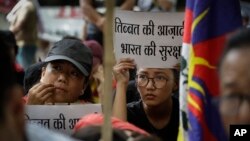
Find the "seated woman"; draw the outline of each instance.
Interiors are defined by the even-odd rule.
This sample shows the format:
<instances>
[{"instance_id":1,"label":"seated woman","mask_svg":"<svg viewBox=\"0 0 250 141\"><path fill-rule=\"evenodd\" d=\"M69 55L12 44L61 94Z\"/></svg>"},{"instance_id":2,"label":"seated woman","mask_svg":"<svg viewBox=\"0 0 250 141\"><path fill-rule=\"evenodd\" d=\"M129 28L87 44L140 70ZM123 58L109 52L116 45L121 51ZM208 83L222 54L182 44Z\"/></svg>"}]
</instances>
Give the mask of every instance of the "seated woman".
<instances>
[{"instance_id":1,"label":"seated woman","mask_svg":"<svg viewBox=\"0 0 250 141\"><path fill-rule=\"evenodd\" d=\"M91 50L79 41L74 39L64 39L54 44L54 45L49 52L47 57L44 62L46 63L42 68L40 81L29 89L28 93L26 97L26 103L31 105L40 104L45 104L52 103L50 104L61 103L70 103L77 102L79 97L83 94L85 89L91 72L92 66L92 55Z\"/></svg>"},{"instance_id":2,"label":"seated woman","mask_svg":"<svg viewBox=\"0 0 250 141\"><path fill-rule=\"evenodd\" d=\"M113 69L113 73L117 82L116 93L115 99L113 107L113 116L129 122L150 133L156 135L162 139L162 140L175 141L177 140L178 129L179 123L179 103L177 98L172 95L173 91L177 90L178 84L178 77L179 73L176 69L162 68L137 68L136 82L137 88L141 96L141 100L137 102L133 102L126 105L126 91L128 83L129 77L129 69L135 69L135 64L133 60L129 58L123 58L115 65Z\"/></svg>"}]
</instances>

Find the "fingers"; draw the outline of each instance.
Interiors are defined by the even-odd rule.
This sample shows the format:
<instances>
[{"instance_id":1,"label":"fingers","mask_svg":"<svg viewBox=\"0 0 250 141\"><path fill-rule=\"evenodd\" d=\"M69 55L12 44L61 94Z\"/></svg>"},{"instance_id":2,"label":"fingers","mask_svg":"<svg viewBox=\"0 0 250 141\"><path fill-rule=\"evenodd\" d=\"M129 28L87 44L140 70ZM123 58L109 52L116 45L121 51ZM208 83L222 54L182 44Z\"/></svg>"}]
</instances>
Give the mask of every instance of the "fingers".
<instances>
[{"instance_id":1,"label":"fingers","mask_svg":"<svg viewBox=\"0 0 250 141\"><path fill-rule=\"evenodd\" d=\"M118 62L113 68L114 73L124 73L128 71L129 69L133 69L135 68L135 64L133 59L127 58L123 58L118 61Z\"/></svg>"},{"instance_id":2,"label":"fingers","mask_svg":"<svg viewBox=\"0 0 250 141\"><path fill-rule=\"evenodd\" d=\"M51 97L54 93L54 85L50 84L39 83L35 85L29 90L28 95L28 104L33 104L31 105L38 104L44 104L47 99Z\"/></svg>"},{"instance_id":3,"label":"fingers","mask_svg":"<svg viewBox=\"0 0 250 141\"><path fill-rule=\"evenodd\" d=\"M47 95L49 95L53 94L55 89L54 86L52 87L47 87L45 88L37 94L40 98L41 96L41 100L44 100L42 101L46 100Z\"/></svg>"},{"instance_id":4,"label":"fingers","mask_svg":"<svg viewBox=\"0 0 250 141\"><path fill-rule=\"evenodd\" d=\"M128 70L129 69L134 69L135 67L135 65L131 63L120 63L114 66L114 71L117 72L122 73Z\"/></svg>"},{"instance_id":5,"label":"fingers","mask_svg":"<svg viewBox=\"0 0 250 141\"><path fill-rule=\"evenodd\" d=\"M46 93L46 96L45 94L42 98L41 96L41 101L43 101L43 103L47 101L54 93L55 92L48 92L50 93Z\"/></svg>"},{"instance_id":6,"label":"fingers","mask_svg":"<svg viewBox=\"0 0 250 141\"><path fill-rule=\"evenodd\" d=\"M41 92L43 90L47 88L52 88L55 86L51 84L39 83L40 84L36 87L35 88L37 92Z\"/></svg>"},{"instance_id":7,"label":"fingers","mask_svg":"<svg viewBox=\"0 0 250 141\"><path fill-rule=\"evenodd\" d=\"M122 58L122 60L121 58L113 68L113 75L117 82L118 83L123 84L127 84L129 80L129 71L127 70L132 69L136 68L135 67L135 64L133 59L129 58Z\"/></svg>"},{"instance_id":8,"label":"fingers","mask_svg":"<svg viewBox=\"0 0 250 141\"><path fill-rule=\"evenodd\" d=\"M121 58L118 62L118 63L127 62L134 63L134 59L130 58Z\"/></svg>"},{"instance_id":9,"label":"fingers","mask_svg":"<svg viewBox=\"0 0 250 141\"><path fill-rule=\"evenodd\" d=\"M128 58L121 58L118 62L114 67L114 69L118 70L122 70L133 69L135 68L135 64L134 59Z\"/></svg>"}]
</instances>

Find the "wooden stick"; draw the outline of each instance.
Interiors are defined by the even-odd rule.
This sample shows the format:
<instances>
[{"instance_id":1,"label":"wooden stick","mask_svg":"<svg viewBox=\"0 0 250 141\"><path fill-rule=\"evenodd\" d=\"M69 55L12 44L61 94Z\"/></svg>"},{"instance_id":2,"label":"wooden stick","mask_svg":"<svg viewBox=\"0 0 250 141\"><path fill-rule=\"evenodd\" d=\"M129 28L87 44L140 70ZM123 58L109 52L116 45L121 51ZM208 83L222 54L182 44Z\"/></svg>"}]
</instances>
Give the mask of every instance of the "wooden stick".
<instances>
[{"instance_id":1,"label":"wooden stick","mask_svg":"<svg viewBox=\"0 0 250 141\"><path fill-rule=\"evenodd\" d=\"M112 70L114 63L113 46L113 29L112 31L113 23L114 1L115 0L107 0L105 1L106 9L107 9L106 12L105 17L106 15L106 19L104 27L104 75L105 81L104 86L103 101L102 99L104 118L104 123L102 127L102 141L112 141L112 127L111 123L112 109Z\"/></svg>"}]
</instances>

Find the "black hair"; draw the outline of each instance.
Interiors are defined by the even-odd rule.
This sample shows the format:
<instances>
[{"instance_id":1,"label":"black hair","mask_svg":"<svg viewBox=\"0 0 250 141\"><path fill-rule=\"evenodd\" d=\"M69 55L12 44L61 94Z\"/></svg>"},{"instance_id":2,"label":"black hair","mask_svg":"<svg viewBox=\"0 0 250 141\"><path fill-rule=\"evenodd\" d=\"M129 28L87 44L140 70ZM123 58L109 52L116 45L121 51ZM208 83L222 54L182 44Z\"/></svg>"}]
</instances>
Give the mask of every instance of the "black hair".
<instances>
[{"instance_id":1,"label":"black hair","mask_svg":"<svg viewBox=\"0 0 250 141\"><path fill-rule=\"evenodd\" d=\"M0 30L0 35L1 37L5 42L10 49L11 49L13 48L16 56L18 52L18 47L16 41L14 33L8 30Z\"/></svg>"},{"instance_id":2,"label":"black hair","mask_svg":"<svg viewBox=\"0 0 250 141\"><path fill-rule=\"evenodd\" d=\"M72 36L69 35L65 36L61 39L72 39L77 40L81 42L82 42L82 40L75 36Z\"/></svg>"},{"instance_id":3,"label":"black hair","mask_svg":"<svg viewBox=\"0 0 250 141\"><path fill-rule=\"evenodd\" d=\"M179 84L180 73L179 70L175 69L171 69L173 72L174 78L176 83Z\"/></svg>"},{"instance_id":4,"label":"black hair","mask_svg":"<svg viewBox=\"0 0 250 141\"><path fill-rule=\"evenodd\" d=\"M219 68L220 71L221 65L223 62L225 58L225 57L230 51L238 49L238 50L241 49L245 49L249 48L250 50L250 29L242 28L240 29L227 39L226 43L225 44L224 50L220 59L218 68Z\"/></svg>"},{"instance_id":5,"label":"black hair","mask_svg":"<svg viewBox=\"0 0 250 141\"><path fill-rule=\"evenodd\" d=\"M173 90L173 93L175 97L179 98L179 83L180 75L180 71L176 69L171 69L173 72L175 82L177 86L177 89Z\"/></svg>"},{"instance_id":6,"label":"black hair","mask_svg":"<svg viewBox=\"0 0 250 141\"><path fill-rule=\"evenodd\" d=\"M12 87L16 84L15 81L15 74L14 63L12 59L11 54L10 48L8 43L0 36L0 45L1 43L0 52L0 60L2 60L0 67L0 88L0 122L3 122L5 119L5 109L6 105L11 97L10 93L9 92Z\"/></svg>"},{"instance_id":7,"label":"black hair","mask_svg":"<svg viewBox=\"0 0 250 141\"><path fill-rule=\"evenodd\" d=\"M24 86L24 91L26 95L31 87L32 88L35 84L39 82L41 77L42 69L46 64L45 62L39 62L30 66L26 69L23 82Z\"/></svg>"}]
</instances>

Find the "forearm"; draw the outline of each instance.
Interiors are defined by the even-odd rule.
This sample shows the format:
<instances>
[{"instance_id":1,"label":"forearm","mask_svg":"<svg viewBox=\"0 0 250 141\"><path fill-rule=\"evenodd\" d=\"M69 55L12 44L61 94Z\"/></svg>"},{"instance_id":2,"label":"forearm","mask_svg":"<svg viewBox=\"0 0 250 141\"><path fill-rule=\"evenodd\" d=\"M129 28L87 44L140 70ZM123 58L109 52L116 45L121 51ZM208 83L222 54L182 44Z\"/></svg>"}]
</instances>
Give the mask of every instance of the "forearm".
<instances>
[{"instance_id":1,"label":"forearm","mask_svg":"<svg viewBox=\"0 0 250 141\"><path fill-rule=\"evenodd\" d=\"M104 30L104 26L106 19L106 18L101 16L100 14L96 12L98 14L94 14L96 15L95 18L96 16L95 20L92 21L92 23L93 23L102 31ZM120 9L125 10L133 10L133 8L135 4L135 0L127 0L121 5Z\"/></svg>"},{"instance_id":2,"label":"forearm","mask_svg":"<svg viewBox=\"0 0 250 141\"><path fill-rule=\"evenodd\" d=\"M115 98L113 106L113 116L118 118L124 121L127 121L127 113L126 98L126 94L127 84L123 83L117 83L116 90Z\"/></svg>"},{"instance_id":3,"label":"forearm","mask_svg":"<svg viewBox=\"0 0 250 141\"><path fill-rule=\"evenodd\" d=\"M102 31L103 31L104 21L105 21L105 17L104 17L95 10L94 7L91 6L89 2L81 1L80 0L81 4L80 2L81 7L84 20L91 23L95 25Z\"/></svg>"}]
</instances>

